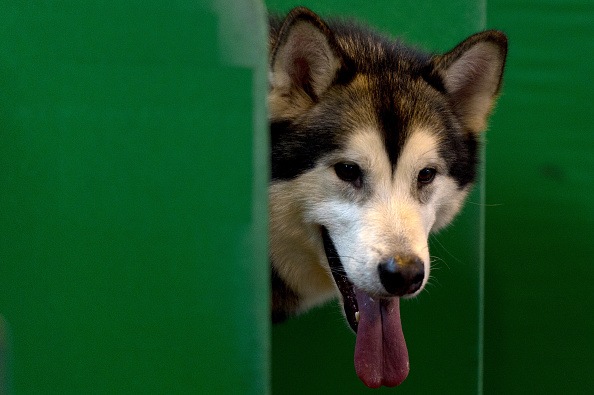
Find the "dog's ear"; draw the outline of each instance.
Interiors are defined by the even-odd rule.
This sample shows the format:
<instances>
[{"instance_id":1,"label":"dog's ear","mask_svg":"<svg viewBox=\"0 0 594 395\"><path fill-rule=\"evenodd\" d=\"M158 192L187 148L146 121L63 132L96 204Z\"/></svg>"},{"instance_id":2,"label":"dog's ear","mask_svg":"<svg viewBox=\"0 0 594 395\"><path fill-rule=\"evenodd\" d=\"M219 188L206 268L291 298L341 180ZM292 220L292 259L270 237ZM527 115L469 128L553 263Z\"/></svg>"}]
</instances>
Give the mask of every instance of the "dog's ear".
<instances>
[{"instance_id":1,"label":"dog's ear","mask_svg":"<svg viewBox=\"0 0 594 395\"><path fill-rule=\"evenodd\" d=\"M336 79L339 71L344 65L344 60L333 34L324 21L309 9L299 7L292 10L282 23L276 42L271 50L270 79L271 88L285 95L293 93L301 94L305 93L314 102Z\"/></svg>"},{"instance_id":2,"label":"dog's ear","mask_svg":"<svg viewBox=\"0 0 594 395\"><path fill-rule=\"evenodd\" d=\"M437 70L442 76L447 93L451 101L455 112L468 130L478 133L486 129L487 125L487 120L500 89L507 51L507 38L502 32L490 30L469 37L448 53L434 57L433 63Z\"/></svg>"}]
</instances>

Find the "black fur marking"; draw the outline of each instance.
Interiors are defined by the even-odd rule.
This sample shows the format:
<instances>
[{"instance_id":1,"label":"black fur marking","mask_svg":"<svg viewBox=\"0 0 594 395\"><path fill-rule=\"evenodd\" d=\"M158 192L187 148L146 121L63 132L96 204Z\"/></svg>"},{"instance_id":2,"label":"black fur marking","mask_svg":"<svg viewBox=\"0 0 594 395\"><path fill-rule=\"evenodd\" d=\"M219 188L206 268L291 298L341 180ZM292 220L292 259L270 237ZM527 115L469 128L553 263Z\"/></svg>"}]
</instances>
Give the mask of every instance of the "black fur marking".
<instances>
[{"instance_id":1,"label":"black fur marking","mask_svg":"<svg viewBox=\"0 0 594 395\"><path fill-rule=\"evenodd\" d=\"M295 314L299 304L299 297L280 277L273 266L271 268L271 276L272 296L271 300L272 304L271 313L272 323L279 323L285 320L294 314Z\"/></svg>"},{"instance_id":2,"label":"black fur marking","mask_svg":"<svg viewBox=\"0 0 594 395\"><path fill-rule=\"evenodd\" d=\"M315 126L303 127L296 127L291 121L283 120L270 123L271 141L271 177L272 181L283 180L290 180L295 178L314 167L318 159L324 154L339 148L334 135L336 132L336 125L325 125L322 121Z\"/></svg>"},{"instance_id":3,"label":"black fur marking","mask_svg":"<svg viewBox=\"0 0 594 395\"><path fill-rule=\"evenodd\" d=\"M445 140L449 143L441 149L440 155L445 159L448 164L449 170L449 175L456 180L459 188L462 188L475 181L477 174L477 167L479 160L478 156L480 145L476 136L472 133L467 133L462 135L458 133L457 135Z\"/></svg>"},{"instance_id":4,"label":"black fur marking","mask_svg":"<svg viewBox=\"0 0 594 395\"><path fill-rule=\"evenodd\" d=\"M387 92L379 86L375 90L379 97L375 100L378 104L377 113L379 124L382 129L384 140L384 145L394 172L398 158L403 145L404 136L404 132L407 128L407 121L395 103L394 92Z\"/></svg>"},{"instance_id":5,"label":"black fur marking","mask_svg":"<svg viewBox=\"0 0 594 395\"><path fill-rule=\"evenodd\" d=\"M446 90L443 79L439 73L435 70L432 64L428 63L420 71L421 78L430 86L438 92L446 95Z\"/></svg>"},{"instance_id":6,"label":"black fur marking","mask_svg":"<svg viewBox=\"0 0 594 395\"><path fill-rule=\"evenodd\" d=\"M356 75L356 67L354 62L349 58L343 55L343 62L342 66L338 71L335 77L333 84L340 85L346 85L352 81Z\"/></svg>"}]
</instances>

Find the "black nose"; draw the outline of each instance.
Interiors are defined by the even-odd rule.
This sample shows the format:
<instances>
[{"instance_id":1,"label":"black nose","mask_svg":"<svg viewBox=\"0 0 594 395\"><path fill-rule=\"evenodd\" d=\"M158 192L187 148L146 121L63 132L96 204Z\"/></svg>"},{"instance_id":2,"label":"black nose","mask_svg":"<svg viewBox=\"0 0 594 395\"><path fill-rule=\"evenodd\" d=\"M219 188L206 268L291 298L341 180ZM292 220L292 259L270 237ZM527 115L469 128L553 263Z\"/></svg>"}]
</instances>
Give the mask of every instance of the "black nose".
<instances>
[{"instance_id":1,"label":"black nose","mask_svg":"<svg viewBox=\"0 0 594 395\"><path fill-rule=\"evenodd\" d=\"M386 291L395 296L402 296L416 292L421 287L424 277L424 265L422 260L415 256L399 256L392 257L381 263L378 267L380 280Z\"/></svg>"}]
</instances>

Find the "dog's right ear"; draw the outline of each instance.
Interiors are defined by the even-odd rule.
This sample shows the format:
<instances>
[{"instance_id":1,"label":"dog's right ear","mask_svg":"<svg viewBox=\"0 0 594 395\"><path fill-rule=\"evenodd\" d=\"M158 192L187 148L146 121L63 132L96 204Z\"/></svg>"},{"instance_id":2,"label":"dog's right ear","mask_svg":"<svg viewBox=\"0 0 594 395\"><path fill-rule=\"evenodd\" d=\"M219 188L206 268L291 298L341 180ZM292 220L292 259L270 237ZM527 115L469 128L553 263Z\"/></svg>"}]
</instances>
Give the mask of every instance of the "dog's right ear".
<instances>
[{"instance_id":1,"label":"dog's right ear","mask_svg":"<svg viewBox=\"0 0 594 395\"><path fill-rule=\"evenodd\" d=\"M276 42L271 50L270 79L271 90L276 90L282 96L296 94L301 95L305 94L314 102L335 80L344 63L343 57L332 32L324 21L308 8L299 7L292 10L282 23Z\"/></svg>"},{"instance_id":2,"label":"dog's right ear","mask_svg":"<svg viewBox=\"0 0 594 395\"><path fill-rule=\"evenodd\" d=\"M466 128L475 133L481 132L487 128L487 120L500 89L507 53L507 38L502 32L491 30L472 35L446 54L434 57L433 62L438 71L442 74L445 88L451 100L454 110Z\"/></svg>"}]
</instances>

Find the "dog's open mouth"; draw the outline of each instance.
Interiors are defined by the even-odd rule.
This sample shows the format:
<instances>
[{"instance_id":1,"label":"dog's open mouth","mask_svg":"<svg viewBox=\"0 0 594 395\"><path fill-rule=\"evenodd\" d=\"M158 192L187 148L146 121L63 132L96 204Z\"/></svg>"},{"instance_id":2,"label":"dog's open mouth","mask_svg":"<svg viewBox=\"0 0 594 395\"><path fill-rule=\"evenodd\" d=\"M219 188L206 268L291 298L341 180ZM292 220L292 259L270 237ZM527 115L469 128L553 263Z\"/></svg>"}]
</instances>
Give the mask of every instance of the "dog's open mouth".
<instances>
[{"instance_id":1,"label":"dog's open mouth","mask_svg":"<svg viewBox=\"0 0 594 395\"><path fill-rule=\"evenodd\" d=\"M366 386L373 388L383 386L396 386L403 382L409 372L409 362L407 349L402 329L398 297L386 299L375 298L367 294L353 285L348 278L334 245L326 228L322 226L322 236L326 255L335 281L342 295L344 310L348 323L357 334L354 358L356 373Z\"/></svg>"}]
</instances>

